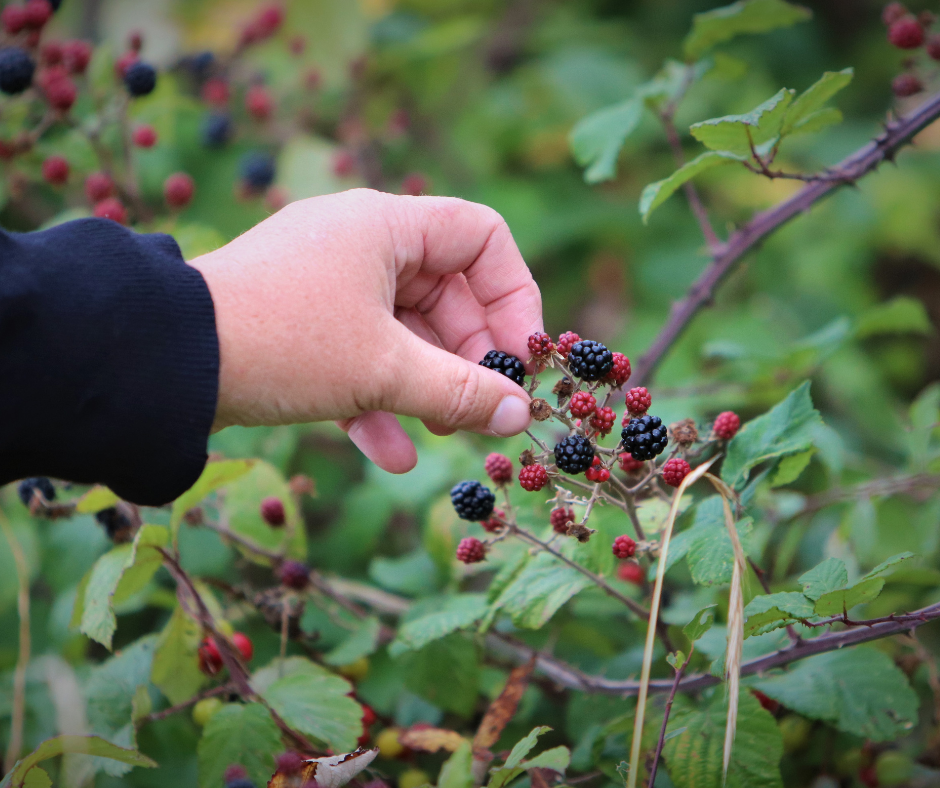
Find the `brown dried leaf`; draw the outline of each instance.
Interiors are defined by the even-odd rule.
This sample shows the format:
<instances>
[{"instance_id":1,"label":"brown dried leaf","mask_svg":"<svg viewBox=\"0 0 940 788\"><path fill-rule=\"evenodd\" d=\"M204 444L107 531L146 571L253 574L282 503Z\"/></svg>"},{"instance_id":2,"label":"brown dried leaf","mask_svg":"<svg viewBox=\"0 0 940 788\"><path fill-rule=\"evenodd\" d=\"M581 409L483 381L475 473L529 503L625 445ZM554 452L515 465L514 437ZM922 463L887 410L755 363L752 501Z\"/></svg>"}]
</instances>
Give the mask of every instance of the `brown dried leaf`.
<instances>
[{"instance_id":1,"label":"brown dried leaf","mask_svg":"<svg viewBox=\"0 0 940 788\"><path fill-rule=\"evenodd\" d=\"M299 773L289 773L279 769L268 783L268 788L301 788L308 785L317 785L323 788L340 788L369 766L378 754L378 748L366 749L360 748L352 752L307 760Z\"/></svg>"},{"instance_id":2,"label":"brown dried leaf","mask_svg":"<svg viewBox=\"0 0 940 788\"><path fill-rule=\"evenodd\" d=\"M517 710L518 706L535 666L536 659L534 654L528 662L513 669L502 692L490 705L481 722L473 741L473 751L489 750L499 739L506 725L511 721Z\"/></svg>"},{"instance_id":3,"label":"brown dried leaf","mask_svg":"<svg viewBox=\"0 0 940 788\"><path fill-rule=\"evenodd\" d=\"M399 742L410 749L431 752L436 752L442 749L452 752L456 751L465 740L460 734L450 730L430 727L410 729L399 734Z\"/></svg>"}]
</instances>

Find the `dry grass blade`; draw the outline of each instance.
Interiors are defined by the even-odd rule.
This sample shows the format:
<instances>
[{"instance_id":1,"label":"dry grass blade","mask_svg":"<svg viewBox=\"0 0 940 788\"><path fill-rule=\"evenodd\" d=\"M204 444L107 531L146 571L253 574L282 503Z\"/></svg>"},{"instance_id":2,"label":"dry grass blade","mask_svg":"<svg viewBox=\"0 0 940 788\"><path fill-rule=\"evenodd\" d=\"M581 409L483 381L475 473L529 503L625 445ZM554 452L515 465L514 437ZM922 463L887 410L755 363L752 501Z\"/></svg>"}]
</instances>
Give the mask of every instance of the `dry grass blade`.
<instances>
[{"instance_id":1,"label":"dry grass blade","mask_svg":"<svg viewBox=\"0 0 940 788\"><path fill-rule=\"evenodd\" d=\"M704 476L717 458L697 467L688 474L676 490L667 520L662 532L658 567L649 614L648 626L637 703L637 708L631 749L630 768L626 788L636 788L640 762L641 741L650 676L653 649L655 641L662 590L670 540L682 496L686 489Z\"/></svg>"}]
</instances>

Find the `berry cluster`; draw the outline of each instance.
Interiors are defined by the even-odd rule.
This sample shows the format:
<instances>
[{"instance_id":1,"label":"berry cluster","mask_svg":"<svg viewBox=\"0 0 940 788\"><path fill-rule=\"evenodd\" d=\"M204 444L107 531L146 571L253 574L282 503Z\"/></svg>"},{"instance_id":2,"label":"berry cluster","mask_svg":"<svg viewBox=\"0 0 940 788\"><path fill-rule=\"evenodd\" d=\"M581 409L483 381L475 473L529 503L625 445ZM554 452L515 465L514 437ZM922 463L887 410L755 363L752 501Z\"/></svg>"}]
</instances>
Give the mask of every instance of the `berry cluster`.
<instances>
[{"instance_id":1,"label":"berry cluster","mask_svg":"<svg viewBox=\"0 0 940 788\"><path fill-rule=\"evenodd\" d=\"M887 28L887 38L891 45L903 51L910 52L923 48L928 58L935 61L940 61L940 33L930 31L937 21L937 16L927 10L915 16L902 2L891 2L882 10L882 20ZM899 98L905 98L921 92L925 89L925 82L930 76L935 74L935 69L927 67L915 57L907 56L904 61L905 71L897 75L892 82L892 92Z\"/></svg>"}]
</instances>

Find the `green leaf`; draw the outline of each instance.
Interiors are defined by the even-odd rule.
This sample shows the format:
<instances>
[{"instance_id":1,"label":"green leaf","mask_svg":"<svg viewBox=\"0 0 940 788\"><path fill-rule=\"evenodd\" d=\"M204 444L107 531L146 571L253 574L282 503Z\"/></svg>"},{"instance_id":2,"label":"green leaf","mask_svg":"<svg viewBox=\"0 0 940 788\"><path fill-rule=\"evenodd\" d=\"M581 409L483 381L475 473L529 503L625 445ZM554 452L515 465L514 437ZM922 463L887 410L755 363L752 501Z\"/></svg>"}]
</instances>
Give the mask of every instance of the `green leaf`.
<instances>
[{"instance_id":1,"label":"green leaf","mask_svg":"<svg viewBox=\"0 0 940 788\"><path fill-rule=\"evenodd\" d=\"M841 123L843 119L843 113L837 108L828 107L820 110L810 115L800 122L787 132L788 137L792 137L799 134L815 133L829 126Z\"/></svg>"},{"instance_id":2,"label":"green leaf","mask_svg":"<svg viewBox=\"0 0 940 788\"><path fill-rule=\"evenodd\" d=\"M472 768L473 759L472 750L472 745L470 741L464 741L442 766L438 781L438 788L471 788L473 783Z\"/></svg>"},{"instance_id":3,"label":"green leaf","mask_svg":"<svg viewBox=\"0 0 940 788\"><path fill-rule=\"evenodd\" d=\"M136 750L119 747L97 736L72 734L54 737L43 742L31 753L17 763L10 776L10 785L15 787L30 786L37 788L46 782L35 782L43 778L32 778L32 782L26 776L38 770L33 768L40 762L68 753L73 754L91 755L116 761L131 766L150 768L156 767L157 763Z\"/></svg>"},{"instance_id":4,"label":"green leaf","mask_svg":"<svg viewBox=\"0 0 940 788\"><path fill-rule=\"evenodd\" d=\"M621 149L626 139L636 128L642 116L644 105L639 98L634 97L618 104L604 108L587 116L577 123L570 133L569 141L575 159L580 166L587 168L584 175L585 181L589 183L596 183L615 178L617 161Z\"/></svg>"},{"instance_id":5,"label":"green leaf","mask_svg":"<svg viewBox=\"0 0 940 788\"><path fill-rule=\"evenodd\" d=\"M844 562L840 559L831 557L805 573L798 578L798 582L802 585L804 595L815 601L825 594L844 587L848 580L848 574Z\"/></svg>"},{"instance_id":6,"label":"green leaf","mask_svg":"<svg viewBox=\"0 0 940 788\"><path fill-rule=\"evenodd\" d=\"M401 665L406 685L409 689L442 709L464 716L471 714L476 705L479 688L480 669L477 648L470 638L460 633L455 633L431 642L419 650L407 652L396 660Z\"/></svg>"},{"instance_id":7,"label":"green leaf","mask_svg":"<svg viewBox=\"0 0 940 788\"><path fill-rule=\"evenodd\" d=\"M714 624L716 604L711 604L700 610L683 629L683 632L689 639L693 643L703 636Z\"/></svg>"},{"instance_id":8,"label":"green leaf","mask_svg":"<svg viewBox=\"0 0 940 788\"><path fill-rule=\"evenodd\" d=\"M893 556L887 559L865 574L862 579L876 578L892 572L902 564L916 557L913 553L906 551Z\"/></svg>"},{"instance_id":9,"label":"green leaf","mask_svg":"<svg viewBox=\"0 0 940 788\"><path fill-rule=\"evenodd\" d=\"M800 621L812 619L815 615L812 602L799 592L782 592L755 597L744 609L746 619L744 629L745 638L766 633Z\"/></svg>"},{"instance_id":10,"label":"green leaf","mask_svg":"<svg viewBox=\"0 0 940 788\"><path fill-rule=\"evenodd\" d=\"M686 559L695 582L704 585L730 583L734 562L734 551L725 525L722 501L720 495L713 495L695 506L692 512L693 521L691 526L673 537L667 563L667 571L682 558ZM748 539L753 529L751 520L747 518L736 523L738 533L746 550Z\"/></svg>"},{"instance_id":11,"label":"green leaf","mask_svg":"<svg viewBox=\"0 0 940 788\"><path fill-rule=\"evenodd\" d=\"M885 582L880 576L863 580L846 588L825 593L816 600L814 608L816 614L822 616L829 616L840 615L850 610L857 605L869 602L876 598L880 594Z\"/></svg>"},{"instance_id":12,"label":"green leaf","mask_svg":"<svg viewBox=\"0 0 940 788\"><path fill-rule=\"evenodd\" d=\"M742 34L757 34L792 25L810 18L812 13L807 9L781 0L743 0L733 4L697 14L693 18L693 26L683 45L686 60L693 61L700 59L709 49Z\"/></svg>"},{"instance_id":13,"label":"green leaf","mask_svg":"<svg viewBox=\"0 0 940 788\"><path fill-rule=\"evenodd\" d=\"M487 603L485 594L460 594L447 597L441 609L423 616L408 621L401 625L394 641L389 644L389 654L395 657L409 650L419 649L431 642L458 630L469 627L486 613Z\"/></svg>"},{"instance_id":14,"label":"green leaf","mask_svg":"<svg viewBox=\"0 0 940 788\"><path fill-rule=\"evenodd\" d=\"M776 139L779 135L785 118L795 92L784 87L775 95L748 113L737 115L731 115L707 120L694 124L690 128L691 134L708 148L743 158L750 158L752 154L751 145L756 149Z\"/></svg>"},{"instance_id":15,"label":"green leaf","mask_svg":"<svg viewBox=\"0 0 940 788\"><path fill-rule=\"evenodd\" d=\"M678 699L671 715L667 732L675 734L665 742L663 754L670 777L677 788L722 788L722 766L727 704L724 691L718 690L708 703L696 708L682 696ZM749 691L745 690L740 693L736 734L726 784L727 788L783 788L778 764L783 754L782 736L774 718L765 710Z\"/></svg>"},{"instance_id":16,"label":"green leaf","mask_svg":"<svg viewBox=\"0 0 940 788\"><path fill-rule=\"evenodd\" d=\"M813 407L809 392L810 386L808 381L802 384L771 410L745 424L729 444L721 475L724 481L735 489L741 489L745 484L752 469L763 462L808 450L813 444L814 431L823 424L820 415Z\"/></svg>"},{"instance_id":17,"label":"green leaf","mask_svg":"<svg viewBox=\"0 0 940 788\"><path fill-rule=\"evenodd\" d=\"M514 746L502 767L491 769L489 782L487 788L502 788L528 769L539 768L550 769L563 775L570 762L570 753L568 748L562 746L549 749L528 760L523 760L532 749L541 735L552 729L546 726L542 726L534 729Z\"/></svg>"},{"instance_id":18,"label":"green leaf","mask_svg":"<svg viewBox=\"0 0 940 788\"><path fill-rule=\"evenodd\" d=\"M647 185L643 190L639 204L639 210L644 222L647 222L651 213L687 182L699 174L720 165L744 161L745 157L736 155L723 151L707 151L684 165L665 179Z\"/></svg>"},{"instance_id":19,"label":"green leaf","mask_svg":"<svg viewBox=\"0 0 940 788\"><path fill-rule=\"evenodd\" d=\"M811 448L806 451L784 457L780 462L776 469L770 484L773 488L784 486L797 480L808 465L812 458L815 452L815 448Z\"/></svg>"},{"instance_id":20,"label":"green leaf","mask_svg":"<svg viewBox=\"0 0 940 788\"><path fill-rule=\"evenodd\" d=\"M539 629L572 597L591 584L591 580L544 551L528 562L515 578L503 591L494 603L494 607L508 614L517 626L530 629Z\"/></svg>"},{"instance_id":21,"label":"green leaf","mask_svg":"<svg viewBox=\"0 0 940 788\"><path fill-rule=\"evenodd\" d=\"M917 299L905 296L899 296L880 304L863 313L857 321L855 330L856 336L863 339L868 337L889 334L901 334L906 333L926 335L933 330L923 302Z\"/></svg>"},{"instance_id":22,"label":"green leaf","mask_svg":"<svg viewBox=\"0 0 940 788\"><path fill-rule=\"evenodd\" d=\"M186 701L197 693L206 678L199 669L197 650L202 637L201 626L178 605L160 635L154 656L151 677L153 684L158 687L173 705Z\"/></svg>"},{"instance_id":23,"label":"green leaf","mask_svg":"<svg viewBox=\"0 0 940 788\"><path fill-rule=\"evenodd\" d=\"M782 135L788 134L796 127L820 111L823 107L833 96L851 83L855 72L851 67L837 72L825 72L822 77L794 100L787 115L786 120L781 130Z\"/></svg>"},{"instance_id":24,"label":"green leaf","mask_svg":"<svg viewBox=\"0 0 940 788\"><path fill-rule=\"evenodd\" d=\"M210 493L248 473L254 464L252 460L240 460L227 460L208 463L196 483L173 503L171 514L170 526L174 542L185 513L201 503Z\"/></svg>"},{"instance_id":25,"label":"green leaf","mask_svg":"<svg viewBox=\"0 0 940 788\"><path fill-rule=\"evenodd\" d=\"M184 222L173 226L172 234L180 248L184 259L189 260L215 250L224 245L227 240L218 229L209 225L190 222Z\"/></svg>"},{"instance_id":26,"label":"green leaf","mask_svg":"<svg viewBox=\"0 0 940 788\"><path fill-rule=\"evenodd\" d=\"M326 744L336 752L353 751L362 732L362 707L348 695L351 688L346 680L306 659L294 664L293 672L272 682L261 694L265 700L289 726Z\"/></svg>"},{"instance_id":27,"label":"green leaf","mask_svg":"<svg viewBox=\"0 0 940 788\"><path fill-rule=\"evenodd\" d=\"M275 770L275 755L282 750L279 729L264 706L258 703L231 703L225 705L211 717L205 727L197 748L200 788L216 788L224 783L224 772L231 764L241 764L245 769L249 778L259 785L266 785Z\"/></svg>"},{"instance_id":28,"label":"green leaf","mask_svg":"<svg viewBox=\"0 0 940 788\"><path fill-rule=\"evenodd\" d=\"M359 627L352 634L336 647L323 656L323 660L326 664L338 666L347 665L363 657L374 653L378 646L381 624L378 618L372 616L363 620Z\"/></svg>"},{"instance_id":29,"label":"green leaf","mask_svg":"<svg viewBox=\"0 0 940 788\"><path fill-rule=\"evenodd\" d=\"M142 588L159 568L162 558L155 548L165 546L169 537L167 530L164 526L146 525L139 529L133 542L116 546L98 559L93 568L84 590L80 628L83 633L110 649L116 625L113 602L120 588L122 599ZM126 582L122 582L126 574Z\"/></svg>"},{"instance_id":30,"label":"green leaf","mask_svg":"<svg viewBox=\"0 0 940 788\"><path fill-rule=\"evenodd\" d=\"M120 498L108 488L100 485L97 485L80 497L76 504L76 513L81 514L96 513L113 506L120 501Z\"/></svg>"},{"instance_id":31,"label":"green leaf","mask_svg":"<svg viewBox=\"0 0 940 788\"><path fill-rule=\"evenodd\" d=\"M905 675L888 655L870 647L856 647L814 656L801 661L785 673L757 680L752 685L788 708L804 716L829 722L841 730L874 741L892 740L910 730L916 721L919 702Z\"/></svg>"},{"instance_id":32,"label":"green leaf","mask_svg":"<svg viewBox=\"0 0 940 788\"><path fill-rule=\"evenodd\" d=\"M52 788L52 782L47 772L40 767L36 766L29 770L26 774L23 783L23 788Z\"/></svg>"},{"instance_id":33,"label":"green leaf","mask_svg":"<svg viewBox=\"0 0 940 788\"><path fill-rule=\"evenodd\" d=\"M552 730L550 726L540 726L535 728L521 740L515 744L505 762L502 768L513 768L519 765L523 760L535 746L540 736Z\"/></svg>"}]
</instances>

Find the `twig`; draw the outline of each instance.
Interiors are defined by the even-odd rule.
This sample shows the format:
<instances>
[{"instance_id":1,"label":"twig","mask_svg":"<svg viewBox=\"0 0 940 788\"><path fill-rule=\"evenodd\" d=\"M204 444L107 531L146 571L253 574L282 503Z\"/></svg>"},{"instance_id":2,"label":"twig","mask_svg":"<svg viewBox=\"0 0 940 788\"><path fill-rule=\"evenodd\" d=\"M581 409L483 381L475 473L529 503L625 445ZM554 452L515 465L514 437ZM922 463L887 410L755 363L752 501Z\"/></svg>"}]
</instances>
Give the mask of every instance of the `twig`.
<instances>
[{"instance_id":1,"label":"twig","mask_svg":"<svg viewBox=\"0 0 940 788\"><path fill-rule=\"evenodd\" d=\"M10 736L4 760L4 773L10 772L19 757L23 743L26 697L26 672L30 660L31 646L29 580L29 567L21 546L5 514L0 510L0 526L9 545L15 563L18 587L17 600L17 609L19 620L19 645L17 662L15 667Z\"/></svg>"},{"instance_id":2,"label":"twig","mask_svg":"<svg viewBox=\"0 0 940 788\"><path fill-rule=\"evenodd\" d=\"M887 124L883 133L829 170L840 176L837 180L818 181L807 185L794 195L772 208L757 214L745 225L732 234L728 241L715 251L713 258L682 300L674 304L668 320L648 350L634 366L634 385L643 385L695 315L711 300L717 287L741 259L772 233L844 184L853 183L873 170L883 161L893 159L894 154L916 134L940 116L940 93L935 93L909 114Z\"/></svg>"},{"instance_id":3,"label":"twig","mask_svg":"<svg viewBox=\"0 0 940 788\"><path fill-rule=\"evenodd\" d=\"M683 663L676 669L675 676L670 692L665 705L663 721L661 727L656 748L651 766L649 772L648 788L653 788L659 763L664 745L666 734L667 726L672 706L685 670L689 663L694 649L694 644L688 655Z\"/></svg>"}]
</instances>

